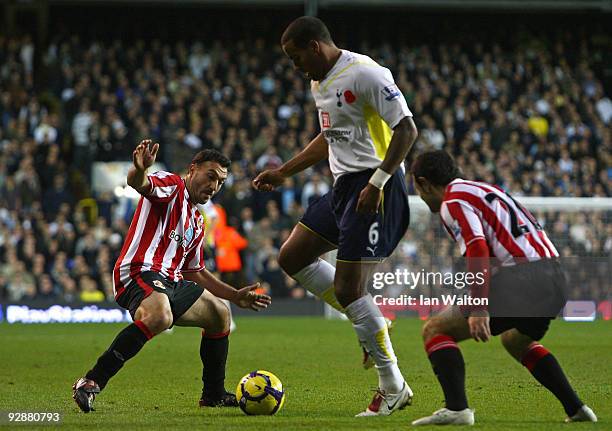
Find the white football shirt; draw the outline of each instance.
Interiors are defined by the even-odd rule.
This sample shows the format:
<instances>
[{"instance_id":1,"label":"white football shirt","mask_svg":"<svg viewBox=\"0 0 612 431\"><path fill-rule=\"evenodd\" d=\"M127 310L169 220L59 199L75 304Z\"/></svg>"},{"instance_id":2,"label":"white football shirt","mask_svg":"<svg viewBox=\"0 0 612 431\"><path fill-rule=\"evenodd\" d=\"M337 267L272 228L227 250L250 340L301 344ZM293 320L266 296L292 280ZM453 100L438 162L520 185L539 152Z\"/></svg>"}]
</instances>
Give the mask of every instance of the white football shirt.
<instances>
[{"instance_id":1,"label":"white football shirt","mask_svg":"<svg viewBox=\"0 0 612 431\"><path fill-rule=\"evenodd\" d=\"M342 49L342 53L334 66L321 81L311 81L311 89L317 108L321 130L329 146L329 163L335 181L344 173L357 172L372 168L378 168L385 156L393 133L392 129L406 116L412 116L405 99L395 83L391 72L367 56Z\"/></svg>"}]
</instances>

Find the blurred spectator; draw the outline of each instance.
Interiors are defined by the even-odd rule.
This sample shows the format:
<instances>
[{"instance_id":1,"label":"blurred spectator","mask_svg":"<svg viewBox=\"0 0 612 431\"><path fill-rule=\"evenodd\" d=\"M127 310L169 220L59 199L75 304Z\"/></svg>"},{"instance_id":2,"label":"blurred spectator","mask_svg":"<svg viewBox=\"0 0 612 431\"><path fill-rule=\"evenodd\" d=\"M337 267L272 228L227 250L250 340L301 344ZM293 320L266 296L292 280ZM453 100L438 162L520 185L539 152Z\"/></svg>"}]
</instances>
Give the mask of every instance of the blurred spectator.
<instances>
[{"instance_id":1,"label":"blurred spectator","mask_svg":"<svg viewBox=\"0 0 612 431\"><path fill-rule=\"evenodd\" d=\"M244 285L244 276L242 272L243 267L240 255L240 251L246 248L248 244L247 240L243 238L235 227L227 224L227 215L222 207L217 207L218 219L215 232L216 262L217 270L226 283L236 286Z\"/></svg>"},{"instance_id":2,"label":"blurred spectator","mask_svg":"<svg viewBox=\"0 0 612 431\"><path fill-rule=\"evenodd\" d=\"M82 302L101 302L105 300L105 294L98 289L94 280L88 275L84 275L79 279L79 283L81 290L80 297L79 297Z\"/></svg>"},{"instance_id":3,"label":"blurred spectator","mask_svg":"<svg viewBox=\"0 0 612 431\"><path fill-rule=\"evenodd\" d=\"M321 177L318 173L314 173L309 181L304 184L301 195L301 203L303 208L307 208L310 203L314 200L323 196L330 190L330 186L325 182L321 178Z\"/></svg>"},{"instance_id":4,"label":"blurred spectator","mask_svg":"<svg viewBox=\"0 0 612 431\"><path fill-rule=\"evenodd\" d=\"M55 300L58 298L54 283L50 276L44 273L40 278L38 284L38 292L35 298L37 300L47 301L50 302Z\"/></svg>"}]
</instances>

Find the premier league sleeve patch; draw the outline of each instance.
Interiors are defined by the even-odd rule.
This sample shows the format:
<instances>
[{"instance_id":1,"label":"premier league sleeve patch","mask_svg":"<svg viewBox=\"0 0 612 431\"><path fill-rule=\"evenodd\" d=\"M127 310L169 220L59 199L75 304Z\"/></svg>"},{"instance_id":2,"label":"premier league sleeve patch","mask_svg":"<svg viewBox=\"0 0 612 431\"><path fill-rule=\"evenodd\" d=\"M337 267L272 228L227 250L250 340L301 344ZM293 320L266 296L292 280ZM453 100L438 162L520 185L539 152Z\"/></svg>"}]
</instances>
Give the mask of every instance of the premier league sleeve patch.
<instances>
[{"instance_id":1,"label":"premier league sleeve patch","mask_svg":"<svg viewBox=\"0 0 612 431\"><path fill-rule=\"evenodd\" d=\"M383 88L382 92L385 98L385 100L390 101L397 99L400 95L401 94L396 84L392 84Z\"/></svg>"}]
</instances>

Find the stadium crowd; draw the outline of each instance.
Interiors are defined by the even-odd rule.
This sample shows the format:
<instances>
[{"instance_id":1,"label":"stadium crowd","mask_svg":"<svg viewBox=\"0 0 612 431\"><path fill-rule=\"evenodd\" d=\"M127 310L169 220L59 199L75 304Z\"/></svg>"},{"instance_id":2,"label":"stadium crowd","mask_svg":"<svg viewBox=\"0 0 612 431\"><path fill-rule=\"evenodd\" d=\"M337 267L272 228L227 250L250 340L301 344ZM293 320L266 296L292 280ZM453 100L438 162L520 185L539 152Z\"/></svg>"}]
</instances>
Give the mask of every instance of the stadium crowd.
<instances>
[{"instance_id":1,"label":"stadium crowd","mask_svg":"<svg viewBox=\"0 0 612 431\"><path fill-rule=\"evenodd\" d=\"M216 203L222 208L224 229L212 234L211 240L238 256L238 266L226 268L225 253L217 253L216 265L237 283L261 280L274 297L303 297L305 292L281 271L276 260L278 249L310 201L331 189L330 172L323 163L291 179L277 192L256 193L249 182L261 170L283 164L319 131L316 111L305 79L297 74L276 43L272 48L263 39L228 42L94 41L85 42L76 37L53 41L45 48L36 47L30 37L0 39L0 300L19 301L30 299L95 301L112 300L112 270L135 206L110 192L92 194L91 183L92 164L97 161L130 160L133 147L144 137L161 142L161 161L172 171L184 170L197 150L216 147L233 160L232 173ZM413 113L420 133L415 151L442 147L455 155L466 177L498 184L516 196L603 197L612 196L612 103L592 62L605 53L596 35L577 34L545 38L526 37L510 49L494 43L463 44L459 41L392 48L388 45L354 47L390 68ZM611 212L562 213L536 212L564 256L610 257L612 248ZM435 223L413 223L396 256L420 266L450 255L454 248ZM592 296L602 300L611 293L594 285ZM238 236L244 241L226 241L223 232Z\"/></svg>"}]
</instances>

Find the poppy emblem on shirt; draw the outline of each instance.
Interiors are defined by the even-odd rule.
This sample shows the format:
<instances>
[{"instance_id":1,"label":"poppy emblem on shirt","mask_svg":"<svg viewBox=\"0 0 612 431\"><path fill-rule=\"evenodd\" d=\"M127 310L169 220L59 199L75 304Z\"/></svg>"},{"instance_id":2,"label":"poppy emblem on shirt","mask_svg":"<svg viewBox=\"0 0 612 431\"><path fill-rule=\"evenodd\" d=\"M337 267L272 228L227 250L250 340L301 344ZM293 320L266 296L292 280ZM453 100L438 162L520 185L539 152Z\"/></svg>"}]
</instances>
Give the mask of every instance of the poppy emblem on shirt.
<instances>
[{"instance_id":1,"label":"poppy emblem on shirt","mask_svg":"<svg viewBox=\"0 0 612 431\"><path fill-rule=\"evenodd\" d=\"M346 90L344 93L344 97L346 102L349 104L355 103L356 97L350 90Z\"/></svg>"}]
</instances>

